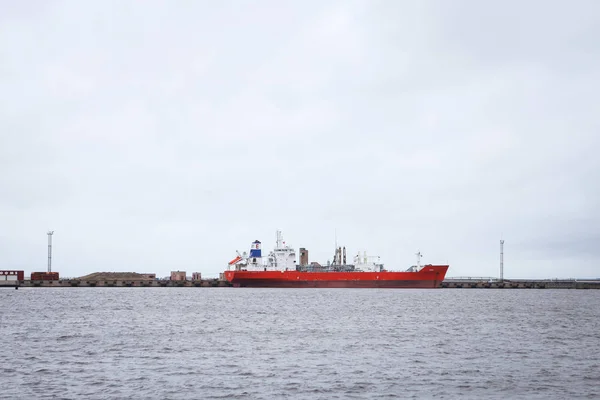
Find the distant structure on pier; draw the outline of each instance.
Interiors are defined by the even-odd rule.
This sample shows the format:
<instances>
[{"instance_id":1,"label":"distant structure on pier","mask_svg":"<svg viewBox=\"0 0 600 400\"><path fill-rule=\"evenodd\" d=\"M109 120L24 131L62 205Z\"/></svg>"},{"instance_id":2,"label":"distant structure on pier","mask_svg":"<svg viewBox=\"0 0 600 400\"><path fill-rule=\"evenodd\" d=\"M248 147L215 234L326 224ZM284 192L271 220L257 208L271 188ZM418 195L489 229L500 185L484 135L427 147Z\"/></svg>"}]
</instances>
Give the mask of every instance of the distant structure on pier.
<instances>
[{"instance_id":1,"label":"distant structure on pier","mask_svg":"<svg viewBox=\"0 0 600 400\"><path fill-rule=\"evenodd\" d=\"M186 273L185 271L171 271L171 273L170 280L175 281L185 281L187 280Z\"/></svg>"},{"instance_id":2,"label":"distant structure on pier","mask_svg":"<svg viewBox=\"0 0 600 400\"><path fill-rule=\"evenodd\" d=\"M52 236L54 232L55 231L49 231L47 232L48 240L48 273L49 273L53 272L51 270L52 250Z\"/></svg>"},{"instance_id":3,"label":"distant structure on pier","mask_svg":"<svg viewBox=\"0 0 600 400\"><path fill-rule=\"evenodd\" d=\"M504 240L500 240L500 282L503 282L503 252Z\"/></svg>"},{"instance_id":4,"label":"distant structure on pier","mask_svg":"<svg viewBox=\"0 0 600 400\"><path fill-rule=\"evenodd\" d=\"M52 236L55 231L47 231L48 243L48 259L47 272L31 272L30 277L31 281L46 281L59 281L59 272L52 272Z\"/></svg>"}]
</instances>

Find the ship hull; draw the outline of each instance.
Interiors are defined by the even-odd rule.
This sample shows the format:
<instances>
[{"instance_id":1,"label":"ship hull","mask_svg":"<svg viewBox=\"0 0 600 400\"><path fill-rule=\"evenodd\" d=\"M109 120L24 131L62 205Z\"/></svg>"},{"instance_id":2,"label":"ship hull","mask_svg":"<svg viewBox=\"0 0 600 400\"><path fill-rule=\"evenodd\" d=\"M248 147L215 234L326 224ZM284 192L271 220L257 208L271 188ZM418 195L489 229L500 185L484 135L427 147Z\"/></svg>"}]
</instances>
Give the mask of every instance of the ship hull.
<instances>
[{"instance_id":1,"label":"ship hull","mask_svg":"<svg viewBox=\"0 0 600 400\"><path fill-rule=\"evenodd\" d=\"M309 272L287 271L224 271L225 278L235 287L259 287L282 288L438 288L444 279L448 265L429 265L417 272Z\"/></svg>"}]
</instances>

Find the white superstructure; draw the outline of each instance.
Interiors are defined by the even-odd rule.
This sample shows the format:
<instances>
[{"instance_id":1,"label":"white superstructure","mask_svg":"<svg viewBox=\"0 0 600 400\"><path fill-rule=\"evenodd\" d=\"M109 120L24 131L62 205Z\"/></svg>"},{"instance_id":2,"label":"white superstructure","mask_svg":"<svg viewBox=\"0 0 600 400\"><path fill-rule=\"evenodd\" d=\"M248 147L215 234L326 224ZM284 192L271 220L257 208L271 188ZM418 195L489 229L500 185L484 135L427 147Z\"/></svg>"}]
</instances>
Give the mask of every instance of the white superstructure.
<instances>
[{"instance_id":1,"label":"white superstructure","mask_svg":"<svg viewBox=\"0 0 600 400\"><path fill-rule=\"evenodd\" d=\"M266 258L263 258L261 252L261 243L257 240L252 243L252 247L249 255L237 253L237 257L229 263L229 270L233 267L237 270L258 271L292 271L296 270L296 253L293 248L285 243L281 231L277 230L276 234L277 238L274 250L270 252Z\"/></svg>"},{"instance_id":2,"label":"white superstructure","mask_svg":"<svg viewBox=\"0 0 600 400\"><path fill-rule=\"evenodd\" d=\"M269 252L268 259L269 270L279 270L283 271L292 270L296 270L296 254L294 249L290 246L285 244L283 240L282 233L278 229L277 235L276 245L273 251Z\"/></svg>"},{"instance_id":3,"label":"white superstructure","mask_svg":"<svg viewBox=\"0 0 600 400\"><path fill-rule=\"evenodd\" d=\"M309 265L302 265L297 268L296 253L293 247L286 244L283 238L281 230L276 230L276 243L274 248L266 257L262 257L261 242L256 239L251 245L250 254L237 252L237 257L229 262L228 269L232 269L244 271L324 271L328 270L349 271L379 272L385 270L384 266L380 261L380 256L372 256L368 257L365 250L361 255L360 251L354 258L352 264L346 264L346 248L338 247L336 250L333 265L328 262L327 266L322 266L317 263L313 263Z\"/></svg>"},{"instance_id":4,"label":"white superstructure","mask_svg":"<svg viewBox=\"0 0 600 400\"><path fill-rule=\"evenodd\" d=\"M366 251L364 251L362 257L359 251L356 256L354 256L353 264L357 271L374 272L378 272L382 271L384 266L380 261L380 256L372 257L367 257ZM376 259L378 261L372 261L372 259Z\"/></svg>"}]
</instances>

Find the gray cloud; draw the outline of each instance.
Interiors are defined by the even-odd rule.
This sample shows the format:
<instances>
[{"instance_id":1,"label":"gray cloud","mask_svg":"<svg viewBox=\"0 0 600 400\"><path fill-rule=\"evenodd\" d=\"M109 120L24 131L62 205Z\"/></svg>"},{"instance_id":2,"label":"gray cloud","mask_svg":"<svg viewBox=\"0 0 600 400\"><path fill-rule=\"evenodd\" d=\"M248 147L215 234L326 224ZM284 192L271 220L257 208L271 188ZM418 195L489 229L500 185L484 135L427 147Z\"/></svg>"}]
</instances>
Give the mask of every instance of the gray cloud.
<instances>
[{"instance_id":1,"label":"gray cloud","mask_svg":"<svg viewBox=\"0 0 600 400\"><path fill-rule=\"evenodd\" d=\"M515 277L598 276L598 196L599 100L599 6L594 2L508 2L493 4L472 1L446 2L221 2L217 3L119 2L86 3L54 1L30 6L10 5L0 17L0 222L0 265L29 271L45 269L45 230L55 229L55 268L68 277L101 270L153 271L165 276L172 268L217 275L234 253L258 238L270 249L276 228L283 229L288 243L309 248L312 260L331 259L335 232L351 253L361 249L378 256L391 268L402 269L414 263L414 252L422 250L425 262L451 264L450 275L494 276L498 269L498 239L506 239L506 275Z\"/></svg>"}]
</instances>

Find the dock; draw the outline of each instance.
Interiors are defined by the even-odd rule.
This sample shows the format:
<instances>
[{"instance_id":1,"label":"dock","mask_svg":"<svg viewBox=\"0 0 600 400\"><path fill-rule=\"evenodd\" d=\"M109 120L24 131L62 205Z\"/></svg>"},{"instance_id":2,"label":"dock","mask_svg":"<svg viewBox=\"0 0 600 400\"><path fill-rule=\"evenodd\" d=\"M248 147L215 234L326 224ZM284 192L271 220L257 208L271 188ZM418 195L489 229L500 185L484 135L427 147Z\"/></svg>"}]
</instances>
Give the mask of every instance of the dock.
<instances>
[{"instance_id":1,"label":"dock","mask_svg":"<svg viewBox=\"0 0 600 400\"><path fill-rule=\"evenodd\" d=\"M447 278L441 284L440 288L489 289L600 289L600 279L590 279L586 280L572 279L542 279L538 280L506 279L501 280L496 278L482 277L459 277L455 278Z\"/></svg>"},{"instance_id":2,"label":"dock","mask_svg":"<svg viewBox=\"0 0 600 400\"><path fill-rule=\"evenodd\" d=\"M25 280L20 282L20 287L53 287L57 288L64 287L228 287L233 286L228 282L223 280L215 279L189 280L170 280L166 279L162 280L123 280L119 279L115 280L84 280L76 279L44 280Z\"/></svg>"},{"instance_id":3,"label":"dock","mask_svg":"<svg viewBox=\"0 0 600 400\"><path fill-rule=\"evenodd\" d=\"M220 279L180 280L159 279L155 280L129 280L125 279L107 280L89 280L74 278L68 279L56 280L31 280L13 281L9 285L5 284L0 287L43 287L47 288L76 287L185 287L193 288L232 287L232 284L225 280ZM475 277L462 277L458 278L448 278L441 283L439 288L444 289L600 289L600 279L581 280L573 279L518 280L510 279L499 280L495 278Z\"/></svg>"}]
</instances>

